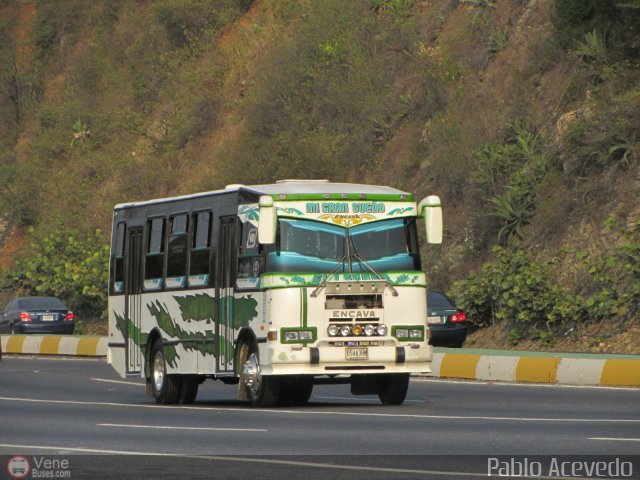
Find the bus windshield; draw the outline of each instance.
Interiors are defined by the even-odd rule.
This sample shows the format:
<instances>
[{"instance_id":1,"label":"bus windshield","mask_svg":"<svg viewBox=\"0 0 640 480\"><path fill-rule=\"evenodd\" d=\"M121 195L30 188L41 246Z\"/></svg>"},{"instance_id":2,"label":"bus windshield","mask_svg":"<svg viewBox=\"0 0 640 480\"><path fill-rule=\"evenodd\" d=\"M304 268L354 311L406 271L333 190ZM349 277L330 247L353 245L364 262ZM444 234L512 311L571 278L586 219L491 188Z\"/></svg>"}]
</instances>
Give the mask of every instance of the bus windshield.
<instances>
[{"instance_id":1,"label":"bus windshield","mask_svg":"<svg viewBox=\"0 0 640 480\"><path fill-rule=\"evenodd\" d=\"M420 270L420 264L415 219L406 218L377 221L348 228L309 220L279 219L279 231L275 250L267 254L267 270L272 272L327 273L332 271L343 272L365 272L370 270L365 263L379 271Z\"/></svg>"}]
</instances>

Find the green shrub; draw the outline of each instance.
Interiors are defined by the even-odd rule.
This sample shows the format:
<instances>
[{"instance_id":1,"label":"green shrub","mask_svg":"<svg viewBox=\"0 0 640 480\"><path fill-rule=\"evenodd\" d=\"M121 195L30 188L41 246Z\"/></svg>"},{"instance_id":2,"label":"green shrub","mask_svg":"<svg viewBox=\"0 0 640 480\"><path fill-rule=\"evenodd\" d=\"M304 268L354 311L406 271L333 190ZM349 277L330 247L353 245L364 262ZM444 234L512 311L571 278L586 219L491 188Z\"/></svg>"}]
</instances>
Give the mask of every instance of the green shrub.
<instances>
[{"instance_id":1,"label":"green shrub","mask_svg":"<svg viewBox=\"0 0 640 480\"><path fill-rule=\"evenodd\" d=\"M591 315L599 319L608 319L617 317L626 318L640 314L640 220L629 226L619 225L619 221L613 216L607 220L607 227L613 232L621 235L622 241L613 251L594 262L590 267L589 272L594 279L593 294L587 298L586 305Z\"/></svg>"},{"instance_id":2,"label":"green shrub","mask_svg":"<svg viewBox=\"0 0 640 480\"><path fill-rule=\"evenodd\" d=\"M509 125L504 143L485 144L475 151L477 161L475 170L472 175L472 180L479 188L492 208L489 215L499 220L498 239L506 244L512 237L524 239L524 227L532 222L536 207L536 195L538 187L553 166L552 156L548 153L539 136L527 122L521 119L517 119Z\"/></svg>"},{"instance_id":3,"label":"green shrub","mask_svg":"<svg viewBox=\"0 0 640 480\"><path fill-rule=\"evenodd\" d=\"M473 326L483 327L498 321L504 321L520 331L533 327L547 328L562 321L577 321L581 319L583 311L582 299L553 281L553 266L549 263L541 263L533 259L522 249L511 250L500 247L494 247L494 260L483 265L480 273L471 275L466 279L455 282L450 293L456 304L467 311L469 321Z\"/></svg>"},{"instance_id":4,"label":"green shrub","mask_svg":"<svg viewBox=\"0 0 640 480\"><path fill-rule=\"evenodd\" d=\"M494 210L489 214L501 220L501 228L498 234L498 239L506 244L512 237L516 237L520 240L524 238L524 227L531 223L534 211L534 205L532 196L527 192L522 192L516 188L512 187L502 196L490 198L489 201L494 204Z\"/></svg>"},{"instance_id":5,"label":"green shrub","mask_svg":"<svg viewBox=\"0 0 640 480\"><path fill-rule=\"evenodd\" d=\"M104 242L102 234L99 230L84 237L64 227L42 233L30 228L31 240L26 249L27 253L18 260L14 269L5 273L4 287L28 295L56 296L60 298L81 317L90 318L106 318L109 251L109 246Z\"/></svg>"},{"instance_id":6,"label":"green shrub","mask_svg":"<svg viewBox=\"0 0 640 480\"><path fill-rule=\"evenodd\" d=\"M593 31L586 33L584 37L584 41L578 41L577 43L578 47L575 53L582 58L590 59L602 63L606 62L607 54L607 49L604 35L595 28L594 27Z\"/></svg>"},{"instance_id":7,"label":"green shrub","mask_svg":"<svg viewBox=\"0 0 640 480\"><path fill-rule=\"evenodd\" d=\"M505 31L500 31L490 36L487 42L487 50L490 55L495 55L506 47L508 40L508 33Z\"/></svg>"}]
</instances>

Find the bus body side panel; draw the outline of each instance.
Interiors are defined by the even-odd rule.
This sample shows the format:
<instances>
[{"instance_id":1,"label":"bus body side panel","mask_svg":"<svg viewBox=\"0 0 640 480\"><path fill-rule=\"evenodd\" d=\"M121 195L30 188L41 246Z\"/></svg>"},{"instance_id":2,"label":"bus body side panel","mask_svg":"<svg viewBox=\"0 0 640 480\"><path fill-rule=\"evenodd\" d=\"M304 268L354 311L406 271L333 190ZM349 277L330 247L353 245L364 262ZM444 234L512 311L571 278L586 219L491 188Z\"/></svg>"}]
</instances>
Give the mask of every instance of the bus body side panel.
<instances>
[{"instance_id":1,"label":"bus body side panel","mask_svg":"<svg viewBox=\"0 0 640 480\"><path fill-rule=\"evenodd\" d=\"M217 352L215 338L215 314L217 306L214 289L203 289L201 290L149 292L142 295L142 325L141 346L144 352L150 334L155 330L159 331L163 341L167 372L171 374L215 374L215 356Z\"/></svg>"},{"instance_id":2,"label":"bus body side panel","mask_svg":"<svg viewBox=\"0 0 640 480\"><path fill-rule=\"evenodd\" d=\"M117 326L117 317L125 319L125 298L123 294L118 296L110 296L108 300L108 340L109 346L107 360L121 377L125 378L127 365L124 334Z\"/></svg>"},{"instance_id":3,"label":"bus body side panel","mask_svg":"<svg viewBox=\"0 0 640 480\"><path fill-rule=\"evenodd\" d=\"M236 345L240 331L244 328L249 328L254 334L259 343L267 338L269 327L267 304L267 293L264 291L253 291L249 292L234 292L233 319L233 344Z\"/></svg>"}]
</instances>

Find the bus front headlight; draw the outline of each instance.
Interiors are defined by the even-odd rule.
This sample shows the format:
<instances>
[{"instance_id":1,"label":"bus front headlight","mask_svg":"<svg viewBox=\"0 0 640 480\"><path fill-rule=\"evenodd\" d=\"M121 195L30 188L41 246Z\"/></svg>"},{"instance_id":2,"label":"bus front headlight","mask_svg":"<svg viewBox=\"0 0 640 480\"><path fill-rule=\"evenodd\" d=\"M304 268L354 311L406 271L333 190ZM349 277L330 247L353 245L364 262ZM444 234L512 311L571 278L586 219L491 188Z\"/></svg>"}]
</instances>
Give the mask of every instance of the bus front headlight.
<instances>
[{"instance_id":1,"label":"bus front headlight","mask_svg":"<svg viewBox=\"0 0 640 480\"><path fill-rule=\"evenodd\" d=\"M342 325L340 328L340 335L345 336L345 337L350 335L351 331L351 329L349 325Z\"/></svg>"}]
</instances>

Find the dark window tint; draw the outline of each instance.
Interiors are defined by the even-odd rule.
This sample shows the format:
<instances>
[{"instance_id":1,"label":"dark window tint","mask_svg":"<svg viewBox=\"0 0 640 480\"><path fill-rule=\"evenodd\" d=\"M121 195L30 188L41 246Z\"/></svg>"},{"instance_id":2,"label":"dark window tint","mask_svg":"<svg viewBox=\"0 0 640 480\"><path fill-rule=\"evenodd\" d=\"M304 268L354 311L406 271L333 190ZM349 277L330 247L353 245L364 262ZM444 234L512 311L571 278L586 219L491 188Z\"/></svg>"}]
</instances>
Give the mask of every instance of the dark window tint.
<instances>
[{"instance_id":1,"label":"dark window tint","mask_svg":"<svg viewBox=\"0 0 640 480\"><path fill-rule=\"evenodd\" d=\"M187 244L188 240L187 231L187 214L183 214L171 218L171 230L172 234L169 239L168 247L167 276L172 278L179 277L183 277L186 275L187 259Z\"/></svg>"},{"instance_id":2,"label":"dark window tint","mask_svg":"<svg viewBox=\"0 0 640 480\"><path fill-rule=\"evenodd\" d=\"M157 218L150 221L148 252L150 254L158 254L163 252L164 242L164 232L165 218Z\"/></svg>"},{"instance_id":3,"label":"dark window tint","mask_svg":"<svg viewBox=\"0 0 640 480\"><path fill-rule=\"evenodd\" d=\"M165 218L156 218L148 221L148 247L145 262L145 280L154 279L159 279L163 278L164 254L164 242Z\"/></svg>"},{"instance_id":4,"label":"dark window tint","mask_svg":"<svg viewBox=\"0 0 640 480\"><path fill-rule=\"evenodd\" d=\"M126 231L124 223L118 223L116 230L116 241L114 255L115 255L114 266L115 269L114 274L114 282L119 285L113 290L115 291L122 292L122 283L124 280L124 273L125 233Z\"/></svg>"},{"instance_id":5,"label":"dark window tint","mask_svg":"<svg viewBox=\"0 0 640 480\"><path fill-rule=\"evenodd\" d=\"M186 234L188 226L187 221L188 218L186 214L183 214L172 217L171 224L171 231L172 235Z\"/></svg>"},{"instance_id":6,"label":"dark window tint","mask_svg":"<svg viewBox=\"0 0 640 480\"><path fill-rule=\"evenodd\" d=\"M51 297L47 298L37 297L31 298L26 298L18 300L17 304L19 309L66 309L65 305L58 299Z\"/></svg>"},{"instance_id":7,"label":"dark window tint","mask_svg":"<svg viewBox=\"0 0 640 480\"><path fill-rule=\"evenodd\" d=\"M427 297L427 303L429 307L451 308L455 308L449 300L444 294L437 292L429 291Z\"/></svg>"},{"instance_id":8,"label":"dark window tint","mask_svg":"<svg viewBox=\"0 0 640 480\"><path fill-rule=\"evenodd\" d=\"M122 222L117 224L116 231L115 256L115 258L120 258L124 257L125 233L125 223Z\"/></svg>"},{"instance_id":9,"label":"dark window tint","mask_svg":"<svg viewBox=\"0 0 640 480\"><path fill-rule=\"evenodd\" d=\"M205 211L192 214L192 229L193 227L190 259L189 272L189 276L202 276L202 278L194 284L203 284L208 283L208 276L210 272L210 246L211 224L212 212Z\"/></svg>"},{"instance_id":10,"label":"dark window tint","mask_svg":"<svg viewBox=\"0 0 640 480\"><path fill-rule=\"evenodd\" d=\"M264 259L259 254L258 231L257 227L249 222L241 224L241 240L240 251L238 259L238 266L236 280L236 288L256 288L259 283L259 278L264 269Z\"/></svg>"},{"instance_id":11,"label":"dark window tint","mask_svg":"<svg viewBox=\"0 0 640 480\"><path fill-rule=\"evenodd\" d=\"M194 231L192 248L198 249L210 247L210 228L211 212L198 212L193 215Z\"/></svg>"}]
</instances>

